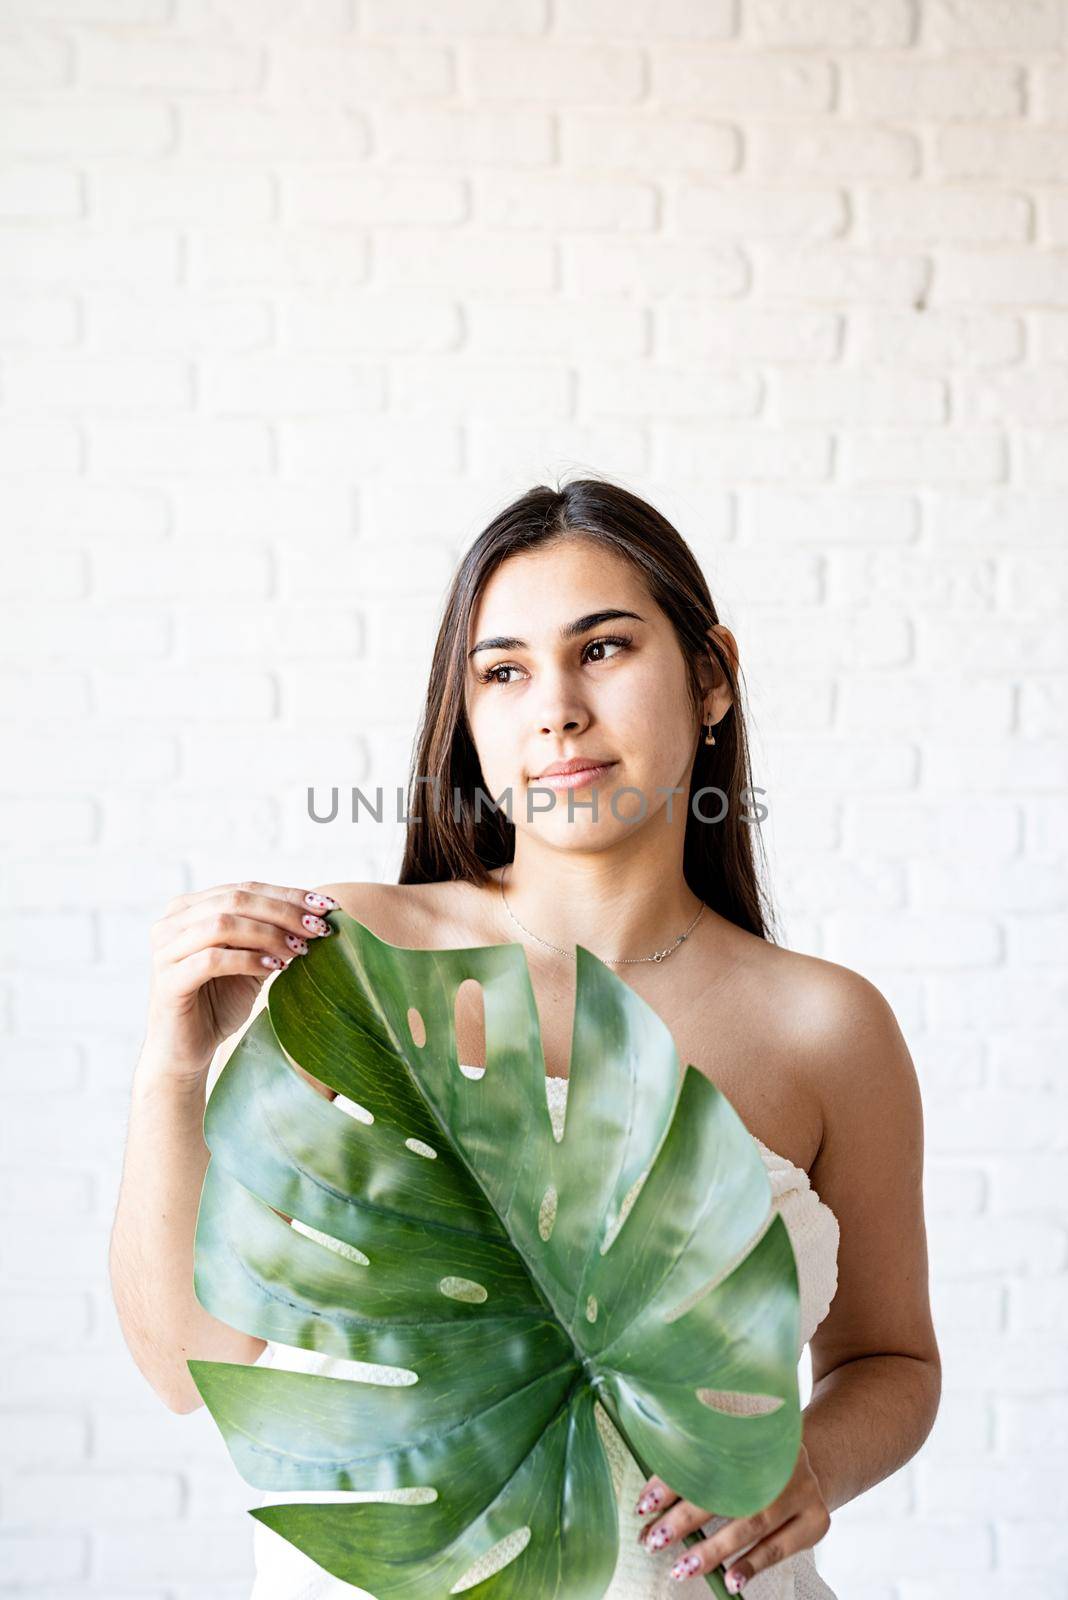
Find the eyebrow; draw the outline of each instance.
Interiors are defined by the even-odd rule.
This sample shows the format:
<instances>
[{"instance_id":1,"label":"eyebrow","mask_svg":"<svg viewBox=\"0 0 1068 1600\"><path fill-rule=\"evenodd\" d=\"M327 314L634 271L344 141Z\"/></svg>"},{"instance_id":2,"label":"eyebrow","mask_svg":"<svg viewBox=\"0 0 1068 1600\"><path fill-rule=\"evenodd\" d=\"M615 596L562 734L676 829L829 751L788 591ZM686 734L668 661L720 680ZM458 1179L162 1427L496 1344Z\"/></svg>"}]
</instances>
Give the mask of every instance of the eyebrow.
<instances>
[{"instance_id":1,"label":"eyebrow","mask_svg":"<svg viewBox=\"0 0 1068 1600\"><path fill-rule=\"evenodd\" d=\"M612 608L589 613L562 625L559 630L560 640L566 641L579 636L606 621L618 618L629 618L641 621L647 620L634 612ZM468 652L468 660L478 652L493 649L520 649L528 647L526 641L514 636L494 636L479 641Z\"/></svg>"}]
</instances>

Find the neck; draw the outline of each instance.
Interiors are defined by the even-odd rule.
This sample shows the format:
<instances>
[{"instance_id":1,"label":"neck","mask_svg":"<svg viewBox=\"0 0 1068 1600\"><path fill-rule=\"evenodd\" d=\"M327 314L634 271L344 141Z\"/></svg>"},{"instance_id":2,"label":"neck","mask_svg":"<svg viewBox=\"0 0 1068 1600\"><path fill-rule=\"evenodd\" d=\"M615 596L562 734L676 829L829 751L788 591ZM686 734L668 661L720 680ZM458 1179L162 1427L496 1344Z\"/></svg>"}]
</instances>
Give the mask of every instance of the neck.
<instances>
[{"instance_id":1,"label":"neck","mask_svg":"<svg viewBox=\"0 0 1068 1600\"><path fill-rule=\"evenodd\" d=\"M529 932L571 954L579 944L603 961L650 956L675 944L701 910L702 902L685 884L680 853L667 860L665 851L636 838L604 851L553 850L519 833L516 838L515 860L502 870L507 907ZM543 949L511 922L502 906L502 914L512 930L511 937L536 951ZM678 960L682 946L671 957Z\"/></svg>"}]
</instances>

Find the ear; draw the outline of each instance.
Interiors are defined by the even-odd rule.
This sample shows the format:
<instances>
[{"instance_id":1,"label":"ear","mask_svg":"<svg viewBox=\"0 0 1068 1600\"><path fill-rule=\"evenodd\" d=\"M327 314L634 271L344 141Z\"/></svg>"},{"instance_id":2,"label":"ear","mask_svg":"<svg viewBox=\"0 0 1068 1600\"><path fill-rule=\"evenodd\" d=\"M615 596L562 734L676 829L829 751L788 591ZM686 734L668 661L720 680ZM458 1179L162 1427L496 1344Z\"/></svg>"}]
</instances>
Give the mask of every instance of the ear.
<instances>
[{"instance_id":1,"label":"ear","mask_svg":"<svg viewBox=\"0 0 1068 1600\"><path fill-rule=\"evenodd\" d=\"M734 702L730 684L721 664L720 657L710 648L699 662L699 672L704 698L704 719L717 723ZM725 624L718 623L708 630L708 636L730 663L732 672L737 675L739 656L737 641Z\"/></svg>"}]
</instances>

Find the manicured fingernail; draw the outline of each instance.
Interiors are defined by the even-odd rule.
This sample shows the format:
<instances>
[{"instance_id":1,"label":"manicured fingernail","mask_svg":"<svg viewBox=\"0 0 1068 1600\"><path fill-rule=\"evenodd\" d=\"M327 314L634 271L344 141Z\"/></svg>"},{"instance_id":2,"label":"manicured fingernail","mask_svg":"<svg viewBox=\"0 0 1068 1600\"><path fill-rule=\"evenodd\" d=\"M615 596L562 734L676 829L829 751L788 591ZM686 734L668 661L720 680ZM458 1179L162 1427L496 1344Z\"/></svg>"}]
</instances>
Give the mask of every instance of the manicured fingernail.
<instances>
[{"instance_id":1,"label":"manicured fingernail","mask_svg":"<svg viewBox=\"0 0 1068 1600\"><path fill-rule=\"evenodd\" d=\"M265 954L261 956L261 964L270 968L280 968L282 964L280 959L272 955Z\"/></svg>"},{"instance_id":2,"label":"manicured fingernail","mask_svg":"<svg viewBox=\"0 0 1068 1600\"><path fill-rule=\"evenodd\" d=\"M289 948L302 955L307 953L308 947L306 941L288 933L286 936L286 942Z\"/></svg>"},{"instance_id":3,"label":"manicured fingernail","mask_svg":"<svg viewBox=\"0 0 1068 1600\"><path fill-rule=\"evenodd\" d=\"M318 910L327 909L340 909L340 902L332 897L308 891L304 896L306 904Z\"/></svg>"},{"instance_id":4,"label":"manicured fingernail","mask_svg":"<svg viewBox=\"0 0 1068 1600\"><path fill-rule=\"evenodd\" d=\"M670 1571L670 1577L679 1579L684 1578L697 1571L700 1565L700 1557L695 1553L690 1553L675 1564Z\"/></svg>"},{"instance_id":5,"label":"manicured fingernail","mask_svg":"<svg viewBox=\"0 0 1068 1600\"><path fill-rule=\"evenodd\" d=\"M654 1488L644 1492L639 1499L635 1508L635 1514L645 1514L656 1508L660 1502L660 1492Z\"/></svg>"},{"instance_id":6,"label":"manicured fingernail","mask_svg":"<svg viewBox=\"0 0 1068 1600\"><path fill-rule=\"evenodd\" d=\"M725 1585L729 1593L736 1594L742 1590L747 1580L744 1574L732 1570L726 1574Z\"/></svg>"},{"instance_id":7,"label":"manicured fingernail","mask_svg":"<svg viewBox=\"0 0 1068 1600\"><path fill-rule=\"evenodd\" d=\"M321 936L329 933L329 925L321 918L307 914L302 915L302 925L310 931Z\"/></svg>"},{"instance_id":8,"label":"manicured fingernail","mask_svg":"<svg viewBox=\"0 0 1068 1600\"><path fill-rule=\"evenodd\" d=\"M661 1524L649 1537L647 1541L647 1547L654 1550L662 1548L671 1541L673 1536L670 1526Z\"/></svg>"}]
</instances>

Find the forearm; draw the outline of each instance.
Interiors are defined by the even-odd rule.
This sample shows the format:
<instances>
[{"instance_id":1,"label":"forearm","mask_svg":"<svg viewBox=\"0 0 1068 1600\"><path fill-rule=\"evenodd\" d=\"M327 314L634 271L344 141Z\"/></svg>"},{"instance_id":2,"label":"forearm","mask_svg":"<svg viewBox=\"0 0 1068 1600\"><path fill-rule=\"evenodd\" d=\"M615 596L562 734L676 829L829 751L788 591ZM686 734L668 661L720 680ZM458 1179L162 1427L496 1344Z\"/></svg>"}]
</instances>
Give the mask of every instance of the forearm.
<instances>
[{"instance_id":1,"label":"forearm","mask_svg":"<svg viewBox=\"0 0 1068 1600\"><path fill-rule=\"evenodd\" d=\"M192 1278L195 1223L209 1152L203 1138L204 1091L170 1081L140 1062L133 1081L124 1168L108 1253L112 1290L124 1337L138 1367L156 1391L176 1410L197 1400L187 1371L183 1377L184 1356L196 1328L211 1319L195 1299Z\"/></svg>"},{"instance_id":2,"label":"forearm","mask_svg":"<svg viewBox=\"0 0 1068 1600\"><path fill-rule=\"evenodd\" d=\"M930 1432L937 1413L941 1387L939 1366L932 1362L897 1354L862 1357L832 1370L813 1385L812 1396L803 1413L803 1442L829 1513L891 1475L915 1455Z\"/></svg>"}]
</instances>

